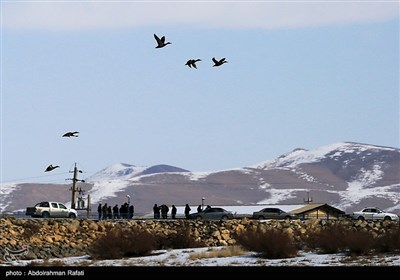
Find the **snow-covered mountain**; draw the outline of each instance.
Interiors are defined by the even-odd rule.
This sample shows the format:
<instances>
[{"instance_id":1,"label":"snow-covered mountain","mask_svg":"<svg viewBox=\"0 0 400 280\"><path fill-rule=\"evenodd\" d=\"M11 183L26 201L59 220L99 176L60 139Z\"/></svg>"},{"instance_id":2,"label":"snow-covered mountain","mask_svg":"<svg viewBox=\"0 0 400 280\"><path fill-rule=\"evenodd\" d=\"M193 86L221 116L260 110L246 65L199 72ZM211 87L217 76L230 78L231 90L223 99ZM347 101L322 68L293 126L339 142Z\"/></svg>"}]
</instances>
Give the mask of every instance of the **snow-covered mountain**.
<instances>
[{"instance_id":1,"label":"snow-covered mountain","mask_svg":"<svg viewBox=\"0 0 400 280\"><path fill-rule=\"evenodd\" d=\"M200 204L204 196L206 204L223 205L230 205L264 203L295 204L301 203L309 195L317 202L327 203L348 212L367 206L376 206L389 211L400 213L400 149L359 143L341 142L311 150L307 150L298 148L277 158L247 167L211 172L194 172L168 165L158 165L149 167L118 163L104 169L86 179L85 189L91 194L92 204L105 203L111 205L124 203L129 195L138 212L149 212L154 204L167 204L184 205L188 203L192 205ZM48 199L49 194L59 197L55 192L55 185L24 184L11 186L1 197L0 207L8 210L21 209L40 200L38 190L43 194L43 200ZM70 193L65 192L66 185L61 185L59 195L65 197L64 202L70 200ZM35 195L27 195L32 193L35 188Z\"/></svg>"},{"instance_id":2,"label":"snow-covered mountain","mask_svg":"<svg viewBox=\"0 0 400 280\"><path fill-rule=\"evenodd\" d=\"M118 179L119 180L126 180L135 176L136 176L144 171L147 167L143 166L137 166L129 164L123 163L118 163L105 168L102 170L96 173L92 176L86 179L86 181L93 181L91 182L100 181L105 181Z\"/></svg>"},{"instance_id":3,"label":"snow-covered mountain","mask_svg":"<svg viewBox=\"0 0 400 280\"><path fill-rule=\"evenodd\" d=\"M311 151L305 150L307 149L298 148L273 160L269 160L256 165L255 168L265 169L288 168L295 168L303 164L307 164L331 161L336 161L338 162L343 161L345 168L355 160L360 160L364 162L367 162L385 152L397 152L398 154L399 149L387 147L372 145L349 142L342 142L321 147Z\"/></svg>"},{"instance_id":4,"label":"snow-covered mountain","mask_svg":"<svg viewBox=\"0 0 400 280\"><path fill-rule=\"evenodd\" d=\"M168 165L157 165L149 167L145 166L137 166L129 164L123 163L117 163L106 168L96 173L92 176L87 179L87 181L94 182L98 181L121 180L127 180L137 176L144 175L159 173L178 172L190 172L184 169Z\"/></svg>"},{"instance_id":5,"label":"snow-covered mountain","mask_svg":"<svg viewBox=\"0 0 400 280\"><path fill-rule=\"evenodd\" d=\"M344 142L326 146L310 151L303 149L296 149L273 160L266 161L254 166L253 168L264 170L284 170L300 175L297 177L313 183L316 186L321 186L313 191L322 195L323 193L338 196L338 199L332 199L331 203L340 208L346 209L370 205L377 204L389 210L400 210L400 206L398 204L400 200L400 152L398 148L394 148L349 142ZM288 193L287 191L271 190L275 193L274 200L280 195L287 199L291 192L293 196L294 189ZM304 190L304 188L295 188L297 191ZM310 186L310 191L314 188Z\"/></svg>"}]
</instances>

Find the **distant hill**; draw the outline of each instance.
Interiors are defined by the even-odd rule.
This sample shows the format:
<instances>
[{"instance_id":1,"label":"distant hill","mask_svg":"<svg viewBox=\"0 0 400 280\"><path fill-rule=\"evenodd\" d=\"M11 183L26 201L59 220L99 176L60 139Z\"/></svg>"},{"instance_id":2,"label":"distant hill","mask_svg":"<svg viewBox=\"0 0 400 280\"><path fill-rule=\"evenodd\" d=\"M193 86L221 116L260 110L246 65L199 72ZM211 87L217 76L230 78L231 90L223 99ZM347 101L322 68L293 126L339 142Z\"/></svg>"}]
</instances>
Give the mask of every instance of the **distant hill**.
<instances>
[{"instance_id":1,"label":"distant hill","mask_svg":"<svg viewBox=\"0 0 400 280\"><path fill-rule=\"evenodd\" d=\"M92 204L96 205L100 202L113 205L125 203L129 194L137 212L150 212L154 204L168 204L183 205L187 203L194 205L200 204L203 196L207 205L231 205L265 203L296 204L300 203L310 195L314 202L327 203L347 212L351 212L366 206L376 206L400 214L400 150L396 148L350 142L341 142L311 150L297 148L277 158L246 167L212 172L191 172L181 168L168 165L157 165L149 167L120 163L108 167L86 179L86 184L79 185L91 194ZM71 194L68 190L69 185L27 184L7 184L2 190L0 208L9 211L24 208L41 200L53 199L68 202Z\"/></svg>"},{"instance_id":2,"label":"distant hill","mask_svg":"<svg viewBox=\"0 0 400 280\"><path fill-rule=\"evenodd\" d=\"M150 167L146 169L142 172L143 175L159 173L178 172L189 172L189 171L184 169L168 165L161 164L163 165L157 165Z\"/></svg>"}]
</instances>

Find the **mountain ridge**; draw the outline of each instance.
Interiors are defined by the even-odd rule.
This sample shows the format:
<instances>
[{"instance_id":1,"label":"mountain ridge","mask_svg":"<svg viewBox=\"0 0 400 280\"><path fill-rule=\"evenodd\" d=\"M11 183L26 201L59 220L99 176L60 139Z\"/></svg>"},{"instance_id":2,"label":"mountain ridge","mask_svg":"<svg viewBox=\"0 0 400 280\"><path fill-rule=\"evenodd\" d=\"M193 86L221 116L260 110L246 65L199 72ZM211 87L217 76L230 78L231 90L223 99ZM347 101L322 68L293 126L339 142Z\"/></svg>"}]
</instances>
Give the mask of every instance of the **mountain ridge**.
<instances>
[{"instance_id":1,"label":"mountain ridge","mask_svg":"<svg viewBox=\"0 0 400 280\"><path fill-rule=\"evenodd\" d=\"M310 150L297 148L272 160L268 160L255 165L239 168L206 172L194 172L178 167L162 164L148 167L131 165L126 163L118 163L105 168L85 180L85 189L91 196L92 204L107 202L112 205L124 203L128 194L139 211L151 211L152 205L161 203L180 205L188 203L196 205L200 203L202 197L206 197L207 204L230 205L269 203L299 204L310 193L315 202L323 202L347 211L351 211L371 205L400 212L400 149L396 148L353 142L340 142ZM7 210L20 209L16 206L24 203L9 203L11 197L24 197L24 191L21 185L16 184L5 196L9 199L2 198L0 206ZM65 202L70 200L70 192L64 191ZM35 189L29 183L24 189ZM47 187L37 185L37 189ZM29 199L25 199L24 204L28 203ZM30 204L38 202L30 200Z\"/></svg>"}]
</instances>

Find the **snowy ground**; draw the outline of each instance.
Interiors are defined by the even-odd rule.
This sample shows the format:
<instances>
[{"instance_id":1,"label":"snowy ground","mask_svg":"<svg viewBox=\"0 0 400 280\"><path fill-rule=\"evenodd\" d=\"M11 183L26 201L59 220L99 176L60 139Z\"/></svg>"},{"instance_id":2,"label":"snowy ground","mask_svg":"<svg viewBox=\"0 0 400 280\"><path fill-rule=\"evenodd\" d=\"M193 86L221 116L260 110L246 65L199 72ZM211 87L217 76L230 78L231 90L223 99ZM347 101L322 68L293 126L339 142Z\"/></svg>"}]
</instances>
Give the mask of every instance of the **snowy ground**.
<instances>
[{"instance_id":1,"label":"snowy ground","mask_svg":"<svg viewBox=\"0 0 400 280\"><path fill-rule=\"evenodd\" d=\"M395 266L400 268L400 254L386 254L370 256L361 256L353 257L343 254L319 254L308 252L299 252L297 257L282 259L268 259L262 258L254 252L245 252L241 255L226 257L215 257L218 253L215 251L227 249L224 247L201 248L168 250L162 250L154 251L152 255L148 256L113 260L91 260L89 256L62 258L44 260L17 260L2 264L2 266L31 266L35 265L40 266L105 266L129 267L136 266L191 267L195 266L200 267L213 267L244 266L260 267L269 266L280 266L313 267L318 266L322 267L351 266ZM206 256L211 255L211 257Z\"/></svg>"}]
</instances>

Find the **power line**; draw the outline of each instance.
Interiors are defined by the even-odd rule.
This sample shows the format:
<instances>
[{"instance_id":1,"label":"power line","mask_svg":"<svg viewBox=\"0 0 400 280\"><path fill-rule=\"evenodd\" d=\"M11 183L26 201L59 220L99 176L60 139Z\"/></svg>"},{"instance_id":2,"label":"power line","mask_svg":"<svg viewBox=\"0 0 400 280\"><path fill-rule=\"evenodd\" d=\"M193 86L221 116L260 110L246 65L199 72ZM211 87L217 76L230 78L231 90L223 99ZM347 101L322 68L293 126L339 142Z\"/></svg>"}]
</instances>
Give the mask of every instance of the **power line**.
<instances>
[{"instance_id":1,"label":"power line","mask_svg":"<svg viewBox=\"0 0 400 280\"><path fill-rule=\"evenodd\" d=\"M23 181L27 180L43 178L48 177L53 177L55 176L68 174L68 172L65 172L61 173L57 173L46 175L30 177L23 178L12 180L5 181L1 181L1 183L10 183Z\"/></svg>"}]
</instances>

